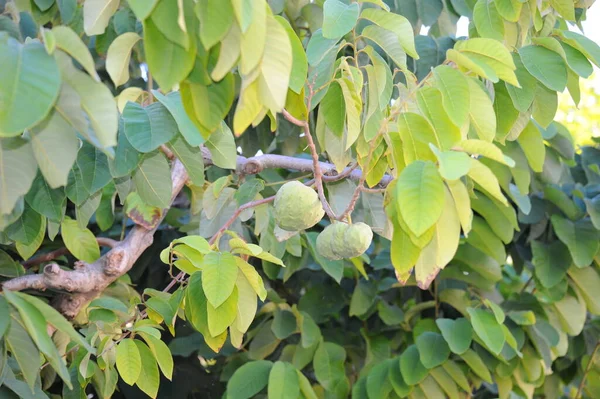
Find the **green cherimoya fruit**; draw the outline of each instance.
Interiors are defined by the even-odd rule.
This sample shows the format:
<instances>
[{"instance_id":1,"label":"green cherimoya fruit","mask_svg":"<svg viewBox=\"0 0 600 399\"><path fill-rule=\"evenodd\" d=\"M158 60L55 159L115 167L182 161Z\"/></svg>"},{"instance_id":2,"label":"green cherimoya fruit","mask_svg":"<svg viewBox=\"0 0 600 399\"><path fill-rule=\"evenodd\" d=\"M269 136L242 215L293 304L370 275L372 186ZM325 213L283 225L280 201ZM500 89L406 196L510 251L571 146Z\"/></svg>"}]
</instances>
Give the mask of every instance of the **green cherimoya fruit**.
<instances>
[{"instance_id":1,"label":"green cherimoya fruit","mask_svg":"<svg viewBox=\"0 0 600 399\"><path fill-rule=\"evenodd\" d=\"M357 223L349 225L342 222L334 222L323 230L317 238L316 245L317 252L324 257L333 260L346 259L359 256L367 250L371 243L373 235L371 228L367 225L363 223Z\"/></svg>"},{"instance_id":2,"label":"green cherimoya fruit","mask_svg":"<svg viewBox=\"0 0 600 399\"><path fill-rule=\"evenodd\" d=\"M291 231L298 231L307 229L313 226L321 220L324 215L324 212L317 194L313 189L297 181L293 181L285 184L280 188L276 195L274 203L275 219L279 227L284 230Z\"/></svg>"}]
</instances>

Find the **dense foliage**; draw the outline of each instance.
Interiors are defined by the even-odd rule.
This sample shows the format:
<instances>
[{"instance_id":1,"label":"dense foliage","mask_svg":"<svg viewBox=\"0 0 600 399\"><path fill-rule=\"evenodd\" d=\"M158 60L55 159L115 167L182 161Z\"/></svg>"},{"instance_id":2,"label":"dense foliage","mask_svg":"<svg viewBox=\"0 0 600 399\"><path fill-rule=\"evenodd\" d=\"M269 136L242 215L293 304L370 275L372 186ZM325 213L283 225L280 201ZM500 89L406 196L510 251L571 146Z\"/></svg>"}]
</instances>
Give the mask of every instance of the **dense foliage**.
<instances>
[{"instance_id":1,"label":"dense foliage","mask_svg":"<svg viewBox=\"0 0 600 399\"><path fill-rule=\"evenodd\" d=\"M0 229L0 396L25 398L146 397L251 398L519 398L600 397L600 189L600 146L576 147L566 126L554 121L558 93L567 90L576 105L580 100L579 82L600 65L600 47L575 31L592 0L0 0ZM454 37L459 16L469 18L469 37Z\"/></svg>"}]
</instances>

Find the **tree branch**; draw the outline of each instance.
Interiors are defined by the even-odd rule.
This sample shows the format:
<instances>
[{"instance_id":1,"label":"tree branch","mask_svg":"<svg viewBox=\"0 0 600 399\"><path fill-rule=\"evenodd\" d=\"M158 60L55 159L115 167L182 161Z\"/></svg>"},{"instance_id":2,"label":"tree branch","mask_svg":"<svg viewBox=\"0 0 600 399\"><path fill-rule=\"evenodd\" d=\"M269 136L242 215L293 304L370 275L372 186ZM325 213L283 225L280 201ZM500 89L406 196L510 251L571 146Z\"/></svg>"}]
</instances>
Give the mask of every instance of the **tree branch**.
<instances>
[{"instance_id":1,"label":"tree branch","mask_svg":"<svg viewBox=\"0 0 600 399\"><path fill-rule=\"evenodd\" d=\"M3 283L3 289L14 290L34 289L39 290L55 290L63 293L54 299L53 304L61 313L70 318L75 317L82 307L102 292L110 284L118 278L129 271L137 259L153 243L153 236L157 228L147 229L141 226L135 226L128 234L124 240L119 242L108 252L92 263L77 262L73 270L65 270L56 264L49 264L44 267L43 273L18 277ZM171 171L172 185L171 203L180 191L189 177L180 160L174 160Z\"/></svg>"}]
</instances>

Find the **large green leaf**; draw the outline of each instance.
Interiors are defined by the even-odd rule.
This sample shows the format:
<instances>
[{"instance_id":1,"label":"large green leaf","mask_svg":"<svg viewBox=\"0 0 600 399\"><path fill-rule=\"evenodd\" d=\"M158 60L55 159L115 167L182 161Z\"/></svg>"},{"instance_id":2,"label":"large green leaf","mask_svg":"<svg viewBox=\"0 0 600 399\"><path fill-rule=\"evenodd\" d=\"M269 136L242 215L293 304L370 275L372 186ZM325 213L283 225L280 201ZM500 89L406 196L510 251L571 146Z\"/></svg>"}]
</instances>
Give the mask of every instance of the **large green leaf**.
<instances>
[{"instance_id":1,"label":"large green leaf","mask_svg":"<svg viewBox=\"0 0 600 399\"><path fill-rule=\"evenodd\" d=\"M207 304L207 314L208 328L211 335L215 337L223 333L234 321L237 315L238 297L238 292L235 286L231 294L223 303L216 307L213 306L209 300ZM203 275L203 279L207 278L206 269ZM236 274L237 276L237 269Z\"/></svg>"},{"instance_id":2,"label":"large green leaf","mask_svg":"<svg viewBox=\"0 0 600 399\"><path fill-rule=\"evenodd\" d=\"M109 168L107 156L99 150L88 143L84 143L82 147L79 150L76 162L81 174L83 185L89 194L93 194L97 192L109 183L112 179Z\"/></svg>"},{"instance_id":3,"label":"large green leaf","mask_svg":"<svg viewBox=\"0 0 600 399\"><path fill-rule=\"evenodd\" d=\"M269 399L294 399L298 398L300 391L298 376L296 369L292 364L279 361L273 365L269 375L268 394Z\"/></svg>"},{"instance_id":4,"label":"large green leaf","mask_svg":"<svg viewBox=\"0 0 600 399\"><path fill-rule=\"evenodd\" d=\"M469 115L470 103L470 94L471 90L463 73L447 65L441 65L432 70L436 81L436 84L442 95L443 106L453 123L457 126L461 127L466 122Z\"/></svg>"},{"instance_id":5,"label":"large green leaf","mask_svg":"<svg viewBox=\"0 0 600 399\"><path fill-rule=\"evenodd\" d=\"M488 0L478 0L473 10L473 20L477 29L477 31L481 37L493 39L500 41L504 40L504 22L497 9L494 1Z\"/></svg>"},{"instance_id":6,"label":"large green leaf","mask_svg":"<svg viewBox=\"0 0 600 399\"><path fill-rule=\"evenodd\" d=\"M170 140L177 134L178 130L177 124L167 109L159 102L154 103L146 107L143 107L137 103L132 102L128 102L123 112L124 130L128 140L133 147L139 151L144 153L151 152Z\"/></svg>"},{"instance_id":7,"label":"large green leaf","mask_svg":"<svg viewBox=\"0 0 600 399\"><path fill-rule=\"evenodd\" d=\"M435 131L439 145L440 150L448 150L452 148L454 144L461 140L460 128L453 123L445 109L445 105L442 94L436 87L427 87L419 90L417 94L418 105L423 114L431 123Z\"/></svg>"},{"instance_id":8,"label":"large green leaf","mask_svg":"<svg viewBox=\"0 0 600 399\"><path fill-rule=\"evenodd\" d=\"M10 239L25 245L29 245L37 238L43 222L43 217L31 208L26 207L24 211L17 220L6 229L6 234Z\"/></svg>"},{"instance_id":9,"label":"large green leaf","mask_svg":"<svg viewBox=\"0 0 600 399\"><path fill-rule=\"evenodd\" d=\"M450 319L438 318L436 323L440 330L450 349L453 353L460 354L464 353L470 346L472 341L472 329L471 325L467 319L461 318L454 320Z\"/></svg>"},{"instance_id":10,"label":"large green leaf","mask_svg":"<svg viewBox=\"0 0 600 399\"><path fill-rule=\"evenodd\" d=\"M156 397L159 389L160 377L158 366L151 351L146 344L139 340L133 340L138 349L142 366L138 379L136 382L137 387L152 398Z\"/></svg>"},{"instance_id":11,"label":"large green leaf","mask_svg":"<svg viewBox=\"0 0 600 399\"><path fill-rule=\"evenodd\" d=\"M313 364L315 375L317 380L325 389L330 390L336 386L340 380L346 379L344 365L346 357L346 352L344 348L332 342L321 342L314 355Z\"/></svg>"},{"instance_id":12,"label":"large green leaf","mask_svg":"<svg viewBox=\"0 0 600 399\"><path fill-rule=\"evenodd\" d=\"M105 149L116 145L118 126L118 111L114 97L108 87L94 79L74 66L70 57L60 51L56 51L55 55L61 70L62 77L68 85L68 89L63 86L59 100L56 105L57 111L83 136L91 143L97 147ZM79 107L84 110L86 115L82 115Z\"/></svg>"},{"instance_id":13,"label":"large green leaf","mask_svg":"<svg viewBox=\"0 0 600 399\"><path fill-rule=\"evenodd\" d=\"M149 69L154 78L162 89L167 92L186 77L190 72L194 66L196 55L196 50L194 45L188 50L168 40L158 28L151 18L144 21L144 48Z\"/></svg>"},{"instance_id":14,"label":"large green leaf","mask_svg":"<svg viewBox=\"0 0 600 399\"><path fill-rule=\"evenodd\" d=\"M120 2L119 0L86 0L83 9L83 19L85 32L88 36L99 35L104 33L111 17L118 9Z\"/></svg>"},{"instance_id":15,"label":"large green leaf","mask_svg":"<svg viewBox=\"0 0 600 399\"><path fill-rule=\"evenodd\" d=\"M206 297L212 306L218 307L226 301L230 296L234 290L237 277L237 265L233 255L226 252L212 252L204 256L202 280L202 286Z\"/></svg>"},{"instance_id":16,"label":"large green leaf","mask_svg":"<svg viewBox=\"0 0 600 399\"><path fill-rule=\"evenodd\" d=\"M426 331L418 336L416 340L416 344L419 354L421 363L428 369L431 369L440 365L447 360L450 354L450 349L443 336L437 333L429 331Z\"/></svg>"},{"instance_id":17,"label":"large green leaf","mask_svg":"<svg viewBox=\"0 0 600 399\"><path fill-rule=\"evenodd\" d=\"M180 132L188 143L192 146L197 146L203 143L205 140L201 133L192 121L186 112L182 102L180 91L170 93L165 96L159 90L153 90L153 93L157 100L161 102L169 111L176 122Z\"/></svg>"},{"instance_id":18,"label":"large green leaf","mask_svg":"<svg viewBox=\"0 0 600 399\"><path fill-rule=\"evenodd\" d=\"M185 21L180 21L180 15L185 14L184 3L180 2L159 1L149 18L153 22L156 27L164 36L167 40L180 46L186 50L190 50L190 37L187 30L192 31L192 27L186 26ZM189 4L193 4L195 2L186 2Z\"/></svg>"},{"instance_id":19,"label":"large green leaf","mask_svg":"<svg viewBox=\"0 0 600 399\"><path fill-rule=\"evenodd\" d=\"M10 214L20 197L26 194L29 190L36 175L37 167L32 148L29 142L20 138L14 138L10 139L0 139L0 215Z\"/></svg>"},{"instance_id":20,"label":"large green leaf","mask_svg":"<svg viewBox=\"0 0 600 399\"><path fill-rule=\"evenodd\" d=\"M471 323L476 334L491 351L497 355L501 352L505 342L505 336L501 325L497 321L493 314L482 309L467 308L467 310L471 318Z\"/></svg>"},{"instance_id":21,"label":"large green leaf","mask_svg":"<svg viewBox=\"0 0 600 399\"><path fill-rule=\"evenodd\" d=\"M223 120L216 131L211 134L210 139L206 142L206 146L210 151L213 163L217 166L226 169L235 169L237 165L237 154L234 136L229 127Z\"/></svg>"},{"instance_id":22,"label":"large green leaf","mask_svg":"<svg viewBox=\"0 0 600 399\"><path fill-rule=\"evenodd\" d=\"M155 206L161 208L166 208L170 205L172 190L172 183L168 161L164 155L159 151L155 151L144 156L141 162L133 175L133 181L137 191L144 202L148 205Z\"/></svg>"},{"instance_id":23,"label":"large green leaf","mask_svg":"<svg viewBox=\"0 0 600 399\"><path fill-rule=\"evenodd\" d=\"M54 37L56 43L56 47L64 51L74 58L78 63L82 65L88 74L97 81L101 81L95 68L94 61L86 45L77 34L70 28L66 26L55 26L52 30L52 34Z\"/></svg>"},{"instance_id":24,"label":"large green leaf","mask_svg":"<svg viewBox=\"0 0 600 399\"><path fill-rule=\"evenodd\" d=\"M225 36L230 28L233 21L233 9L230 2L225 2L218 0L202 0L197 3L195 10L200 22L200 40L205 48L209 49L221 41Z\"/></svg>"},{"instance_id":25,"label":"large green leaf","mask_svg":"<svg viewBox=\"0 0 600 399\"><path fill-rule=\"evenodd\" d=\"M66 217L61 224L61 234L66 246L69 250L76 258L90 263L96 261L100 256L100 250L96 239L93 233L86 228L81 228L76 221Z\"/></svg>"},{"instance_id":26,"label":"large green leaf","mask_svg":"<svg viewBox=\"0 0 600 399\"><path fill-rule=\"evenodd\" d=\"M272 362L265 360L259 360L247 363L238 368L231 377L227 384L227 397L231 399L248 399L253 397L261 391L267 384L269 380L269 376L273 366Z\"/></svg>"},{"instance_id":27,"label":"large green leaf","mask_svg":"<svg viewBox=\"0 0 600 399\"><path fill-rule=\"evenodd\" d=\"M408 385L415 385L422 381L427 376L428 372L427 368L421 363L419 351L415 345L409 345L402 354L399 361L401 373L404 380Z\"/></svg>"},{"instance_id":28,"label":"large green leaf","mask_svg":"<svg viewBox=\"0 0 600 399\"><path fill-rule=\"evenodd\" d=\"M519 84L516 76L514 72L516 68L510 52L500 41L487 38L474 38L456 42L455 49L470 60L469 68L478 74L487 77L490 72L497 78L492 81L500 78L511 84L518 86ZM483 2L487 0L479 0Z\"/></svg>"},{"instance_id":29,"label":"large green leaf","mask_svg":"<svg viewBox=\"0 0 600 399\"><path fill-rule=\"evenodd\" d=\"M129 68L131 53L132 49L141 38L137 33L131 32L126 32L115 39L108 48L106 60L106 69L116 88L117 87L126 83L129 79Z\"/></svg>"},{"instance_id":30,"label":"large green leaf","mask_svg":"<svg viewBox=\"0 0 600 399\"><path fill-rule=\"evenodd\" d=\"M109 167L112 177L121 177L129 175L137 166L139 162L141 154L131 145L125 133L123 121L121 118L119 125L119 129L117 146L115 150L115 156L113 159L109 159Z\"/></svg>"},{"instance_id":31,"label":"large green leaf","mask_svg":"<svg viewBox=\"0 0 600 399\"><path fill-rule=\"evenodd\" d=\"M494 139L496 132L496 117L494 111L492 102L488 93L481 86L478 81L472 79L468 79L469 93L470 100L469 105L469 116L472 126L481 140L491 141Z\"/></svg>"},{"instance_id":32,"label":"large green leaf","mask_svg":"<svg viewBox=\"0 0 600 399\"><path fill-rule=\"evenodd\" d=\"M435 166L432 162L416 161L409 165L401 172L396 186L397 206L403 218L408 226L415 235L420 236L432 226L435 224L441 215L444 205L444 188L442 180Z\"/></svg>"},{"instance_id":33,"label":"large green leaf","mask_svg":"<svg viewBox=\"0 0 600 399\"><path fill-rule=\"evenodd\" d=\"M300 39L287 20L280 16L275 16L276 20L281 24L282 24L286 31L292 47L292 68L289 83L289 88L296 93L300 94L303 87L306 81L308 69L307 57Z\"/></svg>"},{"instance_id":34,"label":"large green leaf","mask_svg":"<svg viewBox=\"0 0 600 399\"><path fill-rule=\"evenodd\" d=\"M512 53L513 59L517 69L515 71L519 83L521 87L517 87L507 83L506 87L516 109L522 112L527 112L533 102L535 95L537 84L537 79L530 74L523 64L519 53Z\"/></svg>"},{"instance_id":35,"label":"large green leaf","mask_svg":"<svg viewBox=\"0 0 600 399\"><path fill-rule=\"evenodd\" d=\"M8 348L19 366L23 377L33 391L41 364L40 359L40 353L36 347L30 335L25 329L16 315L11 315L10 326L7 334L4 338Z\"/></svg>"},{"instance_id":36,"label":"large green leaf","mask_svg":"<svg viewBox=\"0 0 600 399\"><path fill-rule=\"evenodd\" d=\"M48 184L41 174L38 174L32 185L32 188L25 198L27 204L37 212L45 216L53 221L60 222L65 212L66 204L66 195L65 188L51 189Z\"/></svg>"},{"instance_id":37,"label":"large green leaf","mask_svg":"<svg viewBox=\"0 0 600 399\"><path fill-rule=\"evenodd\" d=\"M207 86L196 83L186 82L181 85L181 97L185 108L188 114L200 124L204 129L200 129L200 131L204 130L212 132L218 129L223 119L228 112L233 102L234 94L234 82L233 75L229 74L220 81Z\"/></svg>"},{"instance_id":38,"label":"large green leaf","mask_svg":"<svg viewBox=\"0 0 600 399\"><path fill-rule=\"evenodd\" d=\"M162 340L155 337L149 334L140 331L138 335L142 336L151 351L161 370L163 374L167 379L171 380L174 366L173 357L169 348Z\"/></svg>"},{"instance_id":39,"label":"large green leaf","mask_svg":"<svg viewBox=\"0 0 600 399\"><path fill-rule=\"evenodd\" d=\"M323 98L320 104L320 110L324 118L328 128L336 135L340 137L343 135L346 118L346 104L340 83L335 80L329 87L326 94Z\"/></svg>"},{"instance_id":40,"label":"large green leaf","mask_svg":"<svg viewBox=\"0 0 600 399\"><path fill-rule=\"evenodd\" d=\"M519 54L526 69L536 78L551 90L561 92L565 89L567 82L567 68L564 61L560 55L555 52L544 47L533 45L529 45L519 49Z\"/></svg>"},{"instance_id":41,"label":"large green leaf","mask_svg":"<svg viewBox=\"0 0 600 399\"><path fill-rule=\"evenodd\" d=\"M116 366L120 376L123 380L123 381L129 385L134 385L140 376L142 365L140 353L133 339L128 338L121 341L116 348Z\"/></svg>"},{"instance_id":42,"label":"large green leaf","mask_svg":"<svg viewBox=\"0 0 600 399\"><path fill-rule=\"evenodd\" d=\"M376 25L368 25L362 32L360 35L374 42L385 51L398 67L403 68L406 66L406 54L404 51L397 35L393 32Z\"/></svg>"},{"instance_id":43,"label":"large green leaf","mask_svg":"<svg viewBox=\"0 0 600 399\"><path fill-rule=\"evenodd\" d=\"M181 136L177 135L169 144L169 148L173 151L174 155L182 162L187 171L192 183L197 186L203 186L204 182L204 161L200 147L194 147L189 145Z\"/></svg>"},{"instance_id":44,"label":"large green leaf","mask_svg":"<svg viewBox=\"0 0 600 399\"><path fill-rule=\"evenodd\" d=\"M551 220L554 230L559 239L567 246L576 266L583 267L590 265L600 246L599 234L590 221L585 219L575 222L573 222L558 215L552 215Z\"/></svg>"},{"instance_id":45,"label":"large green leaf","mask_svg":"<svg viewBox=\"0 0 600 399\"><path fill-rule=\"evenodd\" d=\"M545 244L534 240L531 244L532 256L533 254L532 262L535 267L535 273L540 282L544 287L549 288L553 287L563 279L572 263L571 257L566 246L560 242L554 242L549 244Z\"/></svg>"},{"instance_id":46,"label":"large green leaf","mask_svg":"<svg viewBox=\"0 0 600 399\"><path fill-rule=\"evenodd\" d=\"M38 348L45 356L52 367L63 380L67 386L72 387L70 376L66 366L65 360L61 357L54 343L48 334L46 328L46 321L42 313L34 306L15 293L5 290L4 294L6 298L18 311L22 319L24 326Z\"/></svg>"},{"instance_id":47,"label":"large green leaf","mask_svg":"<svg viewBox=\"0 0 600 399\"><path fill-rule=\"evenodd\" d=\"M323 6L323 35L325 38L338 39L353 29L358 19L360 7L358 3L346 4L338 0L326 0Z\"/></svg>"},{"instance_id":48,"label":"large green leaf","mask_svg":"<svg viewBox=\"0 0 600 399\"><path fill-rule=\"evenodd\" d=\"M16 136L24 130L33 126L45 118L58 96L61 81L59 71L55 61L40 43L32 42L23 45L7 34L0 33L0 57L3 61L3 73L0 77L0 96L3 104L0 108L0 136Z\"/></svg>"},{"instance_id":49,"label":"large green leaf","mask_svg":"<svg viewBox=\"0 0 600 399\"><path fill-rule=\"evenodd\" d=\"M406 53L415 59L420 59L415 48L413 29L409 21L404 16L394 13L381 10L374 8L366 8L361 11L360 18L362 19L366 19L373 22L383 28L394 32L398 37L398 39Z\"/></svg>"}]
</instances>

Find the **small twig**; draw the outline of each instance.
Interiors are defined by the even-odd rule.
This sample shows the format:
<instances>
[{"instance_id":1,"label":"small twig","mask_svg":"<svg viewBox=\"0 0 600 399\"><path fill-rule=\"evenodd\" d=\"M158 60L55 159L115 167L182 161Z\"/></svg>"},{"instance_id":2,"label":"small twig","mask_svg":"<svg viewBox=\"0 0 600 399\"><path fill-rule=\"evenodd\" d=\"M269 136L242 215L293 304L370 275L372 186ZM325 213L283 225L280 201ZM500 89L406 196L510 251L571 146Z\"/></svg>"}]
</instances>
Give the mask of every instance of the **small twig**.
<instances>
[{"instance_id":1,"label":"small twig","mask_svg":"<svg viewBox=\"0 0 600 399\"><path fill-rule=\"evenodd\" d=\"M324 175L322 177L323 181L328 182L335 182L343 179L351 175L354 170L358 167L358 163L355 162L354 164L349 167L345 169L340 173L336 175L330 175L332 176Z\"/></svg>"},{"instance_id":2,"label":"small twig","mask_svg":"<svg viewBox=\"0 0 600 399\"><path fill-rule=\"evenodd\" d=\"M70 253L70 251L65 247L46 253L30 259L26 261L22 262L23 268L29 268L47 262L51 261L59 257ZM113 239L108 238L104 237L97 237L96 239L99 245L107 247L114 248L119 242Z\"/></svg>"},{"instance_id":3,"label":"small twig","mask_svg":"<svg viewBox=\"0 0 600 399\"><path fill-rule=\"evenodd\" d=\"M154 100L154 97L152 92L153 88L153 78L151 73L148 68L147 81L147 83L148 101L150 105Z\"/></svg>"},{"instance_id":4,"label":"small twig","mask_svg":"<svg viewBox=\"0 0 600 399\"><path fill-rule=\"evenodd\" d=\"M578 399L582 397L584 384L588 374L594 362L594 359L597 352L600 347L600 339L595 346L587 365L578 388L575 398Z\"/></svg>"},{"instance_id":5,"label":"small twig","mask_svg":"<svg viewBox=\"0 0 600 399\"><path fill-rule=\"evenodd\" d=\"M340 221L346 218L348 218L353 211L364 187L364 185L368 173L366 168L368 168L371 162L375 143L377 139L372 139L369 146L369 151L365 165L366 169L362 171L362 175L349 203L346 208L338 218ZM378 131L378 136L380 133Z\"/></svg>"},{"instance_id":6,"label":"small twig","mask_svg":"<svg viewBox=\"0 0 600 399\"><path fill-rule=\"evenodd\" d=\"M522 288L520 292L522 294L526 289L532 281L533 279L533 274L527 281L523 287Z\"/></svg>"},{"instance_id":7,"label":"small twig","mask_svg":"<svg viewBox=\"0 0 600 399\"><path fill-rule=\"evenodd\" d=\"M310 131L309 125L309 121L302 121L291 115L285 108L282 112L285 119L294 124L303 128L313 160L313 173L315 180L317 191L323 207L329 218L333 220L337 219L326 198L324 193L323 182L323 176L318 157L318 155L315 144Z\"/></svg>"},{"instance_id":8,"label":"small twig","mask_svg":"<svg viewBox=\"0 0 600 399\"><path fill-rule=\"evenodd\" d=\"M165 144L161 144L159 148L166 156L169 160L171 160L175 159L175 155Z\"/></svg>"},{"instance_id":9,"label":"small twig","mask_svg":"<svg viewBox=\"0 0 600 399\"><path fill-rule=\"evenodd\" d=\"M308 174L310 175L304 175L294 178L278 181L269 183L265 183L264 186L267 187L282 185L289 182L294 181L296 181L304 179L309 177L312 175Z\"/></svg>"}]
</instances>

